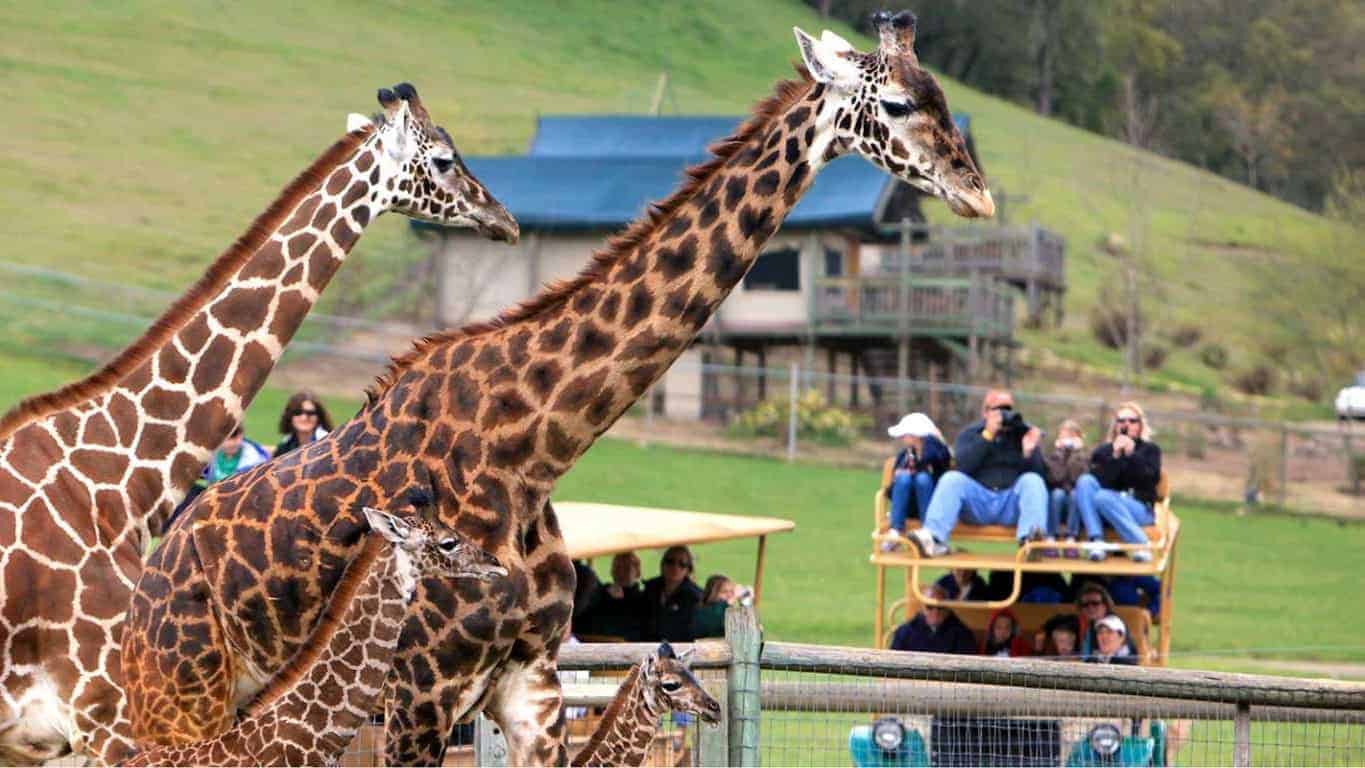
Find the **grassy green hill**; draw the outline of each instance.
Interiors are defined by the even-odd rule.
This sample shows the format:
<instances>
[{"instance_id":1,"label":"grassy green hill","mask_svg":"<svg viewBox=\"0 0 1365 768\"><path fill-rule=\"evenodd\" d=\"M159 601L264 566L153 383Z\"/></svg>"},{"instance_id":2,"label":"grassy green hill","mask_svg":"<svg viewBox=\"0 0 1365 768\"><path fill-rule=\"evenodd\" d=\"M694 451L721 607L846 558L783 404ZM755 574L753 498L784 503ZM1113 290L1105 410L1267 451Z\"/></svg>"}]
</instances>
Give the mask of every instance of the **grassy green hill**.
<instances>
[{"instance_id":1,"label":"grassy green hill","mask_svg":"<svg viewBox=\"0 0 1365 768\"><path fill-rule=\"evenodd\" d=\"M670 106L689 113L736 113L767 92L797 55L789 27L821 28L813 11L795 1L659 3L608 3L574 0L550 4L512 0L437 4L339 3L327 10L281 3L143 2L51 5L22 0L1 7L0 88L9 118L0 141L0 204L8 214L0 259L178 291L266 205L280 187L343 130L346 113L373 109L375 87L411 79L466 153L514 152L524 148L540 112L640 111L647 107L660 71L670 73ZM952 108L970 113L991 186L1031 195L1027 203L1011 205L1013 219L1034 218L1069 238L1070 319L1064 332L1028 337L1072 357L1111 367L1118 357L1099 349L1084 331L1084 317L1105 274L1093 244L1105 231L1146 238L1168 286L1157 312L1165 319L1197 321L1237 354L1259 331L1255 312L1245 299L1245 262L1282 249L1312 250L1328 235L1323 219L1196 169L1141 153L947 81ZM424 253L405 247L405 226L396 216L375 225L354 256L382 273ZM1213 374L1177 354L1170 366L1172 380L1199 385ZM1141 202L1151 224L1134 227L1133 203ZM935 204L935 218L947 220L947 210Z\"/></svg>"}]
</instances>

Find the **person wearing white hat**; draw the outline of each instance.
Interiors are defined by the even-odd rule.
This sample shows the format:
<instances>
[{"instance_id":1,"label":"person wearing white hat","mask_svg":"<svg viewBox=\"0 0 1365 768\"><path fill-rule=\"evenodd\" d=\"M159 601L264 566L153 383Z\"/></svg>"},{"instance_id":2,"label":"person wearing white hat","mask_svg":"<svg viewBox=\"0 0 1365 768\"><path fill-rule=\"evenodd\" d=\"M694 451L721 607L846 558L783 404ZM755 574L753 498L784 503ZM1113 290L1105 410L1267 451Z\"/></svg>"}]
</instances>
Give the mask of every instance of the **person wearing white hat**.
<instances>
[{"instance_id":1,"label":"person wearing white hat","mask_svg":"<svg viewBox=\"0 0 1365 768\"><path fill-rule=\"evenodd\" d=\"M899 451L885 462L883 470L883 490L891 500L890 527L897 534L903 534L913 505L919 519L923 519L937 481L950 467L951 454L934 422L924 413L916 412L904 416L899 422L888 429L888 434L900 443ZM895 542L886 542L885 548L895 547Z\"/></svg>"},{"instance_id":2,"label":"person wearing white hat","mask_svg":"<svg viewBox=\"0 0 1365 768\"><path fill-rule=\"evenodd\" d=\"M1093 653L1085 658L1086 662L1107 664L1136 665L1138 660L1131 654L1126 642L1126 626L1120 617L1114 614L1110 614L1095 622L1096 638L1096 647Z\"/></svg>"}]
</instances>

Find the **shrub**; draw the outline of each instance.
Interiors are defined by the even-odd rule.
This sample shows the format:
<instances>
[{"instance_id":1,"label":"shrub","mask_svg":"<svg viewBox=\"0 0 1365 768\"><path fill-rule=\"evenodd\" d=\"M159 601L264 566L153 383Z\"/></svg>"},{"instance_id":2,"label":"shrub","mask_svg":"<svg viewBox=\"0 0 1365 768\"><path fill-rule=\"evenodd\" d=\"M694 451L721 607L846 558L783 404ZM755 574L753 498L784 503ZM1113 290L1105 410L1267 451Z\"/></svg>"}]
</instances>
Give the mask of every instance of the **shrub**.
<instances>
[{"instance_id":1,"label":"shrub","mask_svg":"<svg viewBox=\"0 0 1365 768\"><path fill-rule=\"evenodd\" d=\"M829 404L818 389L809 389L797 399L797 437L829 445L847 445L856 440L860 432L870 427L872 422L869 416L848 411ZM766 400L750 410L739 414L730 425L730 432L742 436L785 437L788 429L788 399L779 397Z\"/></svg>"},{"instance_id":2,"label":"shrub","mask_svg":"<svg viewBox=\"0 0 1365 768\"><path fill-rule=\"evenodd\" d=\"M1167 348L1159 344L1151 343L1144 346L1142 352L1142 360L1144 368L1148 370L1158 370L1163 366L1167 359L1169 352Z\"/></svg>"},{"instance_id":3,"label":"shrub","mask_svg":"<svg viewBox=\"0 0 1365 768\"><path fill-rule=\"evenodd\" d=\"M1121 307L1102 304L1094 306L1090 314L1090 321L1092 333L1095 339L1105 346L1114 349L1121 349L1126 345L1129 333L1127 313ZM1137 332L1141 333L1142 321L1139 317Z\"/></svg>"},{"instance_id":4,"label":"shrub","mask_svg":"<svg viewBox=\"0 0 1365 768\"><path fill-rule=\"evenodd\" d=\"M1202 459L1206 457L1207 441L1206 429L1203 425L1195 423L1187 426L1184 442L1185 451L1188 457L1195 459Z\"/></svg>"},{"instance_id":5,"label":"shrub","mask_svg":"<svg viewBox=\"0 0 1365 768\"><path fill-rule=\"evenodd\" d=\"M1286 386L1289 392L1309 402L1322 402L1324 395L1324 388L1322 380L1315 376L1299 374L1292 377Z\"/></svg>"},{"instance_id":6,"label":"shrub","mask_svg":"<svg viewBox=\"0 0 1365 768\"><path fill-rule=\"evenodd\" d=\"M1193 348L1203 338L1203 331L1199 326L1188 324L1182 324L1176 328L1171 332L1169 337L1173 344L1179 348L1186 349Z\"/></svg>"},{"instance_id":7,"label":"shrub","mask_svg":"<svg viewBox=\"0 0 1365 768\"><path fill-rule=\"evenodd\" d=\"M1229 358L1227 349L1220 344L1212 342L1203 346L1199 353L1200 360L1208 367L1217 370L1222 370L1227 366Z\"/></svg>"},{"instance_id":8,"label":"shrub","mask_svg":"<svg viewBox=\"0 0 1365 768\"><path fill-rule=\"evenodd\" d=\"M1264 364L1259 364L1237 374L1234 378L1233 383L1242 392L1249 395L1270 395L1277 385L1277 377L1276 370Z\"/></svg>"}]
</instances>

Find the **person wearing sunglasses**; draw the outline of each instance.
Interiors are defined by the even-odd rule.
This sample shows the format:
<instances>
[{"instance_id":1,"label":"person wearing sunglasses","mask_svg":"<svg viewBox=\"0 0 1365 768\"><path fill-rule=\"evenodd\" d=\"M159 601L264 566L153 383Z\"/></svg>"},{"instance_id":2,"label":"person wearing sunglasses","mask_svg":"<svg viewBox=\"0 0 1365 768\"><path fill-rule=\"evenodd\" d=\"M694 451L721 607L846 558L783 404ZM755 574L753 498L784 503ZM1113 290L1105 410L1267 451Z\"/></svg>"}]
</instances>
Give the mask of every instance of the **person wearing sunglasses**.
<instances>
[{"instance_id":1,"label":"person wearing sunglasses","mask_svg":"<svg viewBox=\"0 0 1365 768\"><path fill-rule=\"evenodd\" d=\"M693 640L693 614L702 601L703 594L700 588L692 579L694 560L691 552L686 546L676 545L666 549L661 561L660 576L647 580L644 586L645 614L641 640L648 641L689 642Z\"/></svg>"},{"instance_id":2,"label":"person wearing sunglasses","mask_svg":"<svg viewBox=\"0 0 1365 768\"><path fill-rule=\"evenodd\" d=\"M1106 587L1096 581L1087 581L1081 586L1076 599L1076 605L1080 620L1081 635L1080 656L1084 658L1088 657L1098 648L1097 637L1097 627L1102 620L1115 613L1115 604ZM1135 644L1125 633L1125 643L1130 653L1135 654Z\"/></svg>"},{"instance_id":3,"label":"person wearing sunglasses","mask_svg":"<svg viewBox=\"0 0 1365 768\"><path fill-rule=\"evenodd\" d=\"M325 437L333 427L332 421L321 401L310 392L300 391L291 396L282 413L279 424L279 431L284 436L275 449L274 456L278 457Z\"/></svg>"},{"instance_id":4,"label":"person wearing sunglasses","mask_svg":"<svg viewBox=\"0 0 1365 768\"><path fill-rule=\"evenodd\" d=\"M910 620L904 623L894 632L890 647L892 650L974 655L979 651L973 633L955 614L951 609L926 605ZM925 596L939 600L949 599L941 587L932 583L924 591Z\"/></svg>"},{"instance_id":5,"label":"person wearing sunglasses","mask_svg":"<svg viewBox=\"0 0 1365 768\"><path fill-rule=\"evenodd\" d=\"M960 519L970 524L1015 526L1020 545L1030 538L1043 538L1047 530L1048 496L1045 482L1046 470L1039 444L1043 432L1029 425L1015 411L1011 392L991 389L982 400L982 419L964 428L955 440L956 469L944 473L935 488L926 513L923 526L910 532L908 537L924 557L938 557L948 553L949 535Z\"/></svg>"},{"instance_id":6,"label":"person wearing sunglasses","mask_svg":"<svg viewBox=\"0 0 1365 768\"><path fill-rule=\"evenodd\" d=\"M1075 502L1091 544L1088 548L1089 559L1098 561L1106 558L1105 550L1095 545L1103 541L1103 524L1111 526L1125 543L1149 543L1143 527L1154 523L1153 505L1157 499L1157 487L1161 472L1161 451L1151 439L1153 433L1141 407L1136 402L1125 402L1118 407L1109 429L1107 441L1092 452L1090 473L1079 478L1076 485ZM1152 558L1150 550L1132 550L1128 556L1136 562L1149 562Z\"/></svg>"}]
</instances>

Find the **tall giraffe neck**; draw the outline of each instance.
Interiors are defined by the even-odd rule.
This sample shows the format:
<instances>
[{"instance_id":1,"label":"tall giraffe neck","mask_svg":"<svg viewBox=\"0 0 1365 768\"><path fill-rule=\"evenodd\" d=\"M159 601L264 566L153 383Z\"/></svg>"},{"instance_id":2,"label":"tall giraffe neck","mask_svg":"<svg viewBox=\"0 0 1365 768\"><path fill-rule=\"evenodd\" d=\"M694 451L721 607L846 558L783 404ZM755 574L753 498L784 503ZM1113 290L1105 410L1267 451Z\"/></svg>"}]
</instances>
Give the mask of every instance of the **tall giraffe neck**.
<instances>
[{"instance_id":1,"label":"tall giraffe neck","mask_svg":"<svg viewBox=\"0 0 1365 768\"><path fill-rule=\"evenodd\" d=\"M661 723L662 711L644 689L646 683L640 664L633 666L612 703L604 714L588 741L571 762L571 766L606 765L641 766Z\"/></svg>"},{"instance_id":2,"label":"tall giraffe neck","mask_svg":"<svg viewBox=\"0 0 1365 768\"><path fill-rule=\"evenodd\" d=\"M416 581L408 554L373 532L344 576L314 634L247 709L247 716L258 720L301 723L313 732L321 752L337 757L372 713L388 676Z\"/></svg>"},{"instance_id":3,"label":"tall giraffe neck","mask_svg":"<svg viewBox=\"0 0 1365 768\"><path fill-rule=\"evenodd\" d=\"M200 281L164 313L145 334L92 376L20 404L0 421L0 441L32 424L46 422L53 433L78 435L83 443L128 457L109 464L108 473L133 465L126 518L149 524L183 498L205 462L239 420L288 343L374 215L383 211L376 203L383 156L374 146L378 136L371 127L346 134L287 186L273 204L212 264ZM95 475L107 474L97 462L87 461ZM116 482L112 477L90 477L97 482Z\"/></svg>"}]
</instances>

